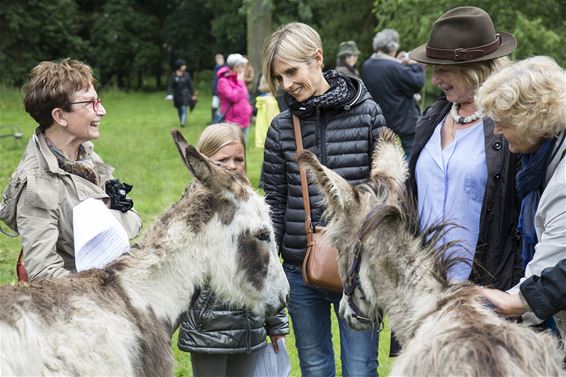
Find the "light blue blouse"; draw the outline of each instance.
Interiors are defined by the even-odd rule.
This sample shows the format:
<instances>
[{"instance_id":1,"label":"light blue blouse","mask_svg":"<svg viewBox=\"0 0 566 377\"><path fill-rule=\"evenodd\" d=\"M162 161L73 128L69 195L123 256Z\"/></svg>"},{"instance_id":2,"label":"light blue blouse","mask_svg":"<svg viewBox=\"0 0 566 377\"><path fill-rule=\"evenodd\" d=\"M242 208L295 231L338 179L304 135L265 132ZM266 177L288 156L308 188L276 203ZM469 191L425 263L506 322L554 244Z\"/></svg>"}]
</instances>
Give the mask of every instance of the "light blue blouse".
<instances>
[{"instance_id":1,"label":"light blue blouse","mask_svg":"<svg viewBox=\"0 0 566 377\"><path fill-rule=\"evenodd\" d=\"M485 149L483 121L467 129L456 131L455 140L449 145L442 149L441 144L441 131L444 119L436 128L432 136L423 149L418 159L415 170L418 193L418 206L421 230L436 222L449 222L459 225L450 229L440 242L444 243L451 241L460 241L460 246L451 248L446 255L464 258L467 262L456 263L448 272L448 279L454 281L466 280L469 278L478 238L481 209L487 181L487 165Z\"/></svg>"}]
</instances>

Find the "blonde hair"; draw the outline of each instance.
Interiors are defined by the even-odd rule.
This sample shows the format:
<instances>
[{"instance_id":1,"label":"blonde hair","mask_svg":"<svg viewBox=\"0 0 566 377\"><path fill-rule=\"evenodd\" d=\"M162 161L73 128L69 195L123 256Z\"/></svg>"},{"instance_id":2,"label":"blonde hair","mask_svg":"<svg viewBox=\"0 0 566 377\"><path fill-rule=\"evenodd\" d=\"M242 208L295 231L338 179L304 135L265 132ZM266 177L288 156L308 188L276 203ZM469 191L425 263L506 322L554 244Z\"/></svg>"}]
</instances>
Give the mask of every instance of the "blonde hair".
<instances>
[{"instance_id":1,"label":"blonde hair","mask_svg":"<svg viewBox=\"0 0 566 377\"><path fill-rule=\"evenodd\" d=\"M239 143L243 146L244 152L244 169L246 170L247 165L246 148L244 133L238 125L231 123L218 123L207 126L202 132L197 143L196 148L198 151L207 157L211 157L221 149L228 145Z\"/></svg>"},{"instance_id":2,"label":"blonde hair","mask_svg":"<svg viewBox=\"0 0 566 377\"><path fill-rule=\"evenodd\" d=\"M276 58L288 63L297 63L310 62L318 48L322 51L322 44L320 36L312 27L303 23L293 22L279 27L269 38L264 45L263 62L263 69L268 85L273 93L277 92L275 81L272 76L272 66L273 62Z\"/></svg>"},{"instance_id":3,"label":"blonde hair","mask_svg":"<svg viewBox=\"0 0 566 377\"><path fill-rule=\"evenodd\" d=\"M544 56L535 56L515 63L489 78L479 90L476 96L476 102L481 109L496 122L498 126L512 128L529 140L536 141L542 138L553 137L566 128L566 73L552 58Z\"/></svg>"},{"instance_id":4,"label":"blonde hair","mask_svg":"<svg viewBox=\"0 0 566 377\"><path fill-rule=\"evenodd\" d=\"M39 127L43 132L53 124L53 119L51 113L53 109L58 107L66 111L71 111L71 96L75 93L82 90L88 90L91 85L95 87L96 81L93 76L91 67L79 61L67 58L58 63L47 61L40 62L37 66L32 69L28 81L24 86L22 90L24 98L24 108L39 125Z\"/></svg>"},{"instance_id":5,"label":"blonde hair","mask_svg":"<svg viewBox=\"0 0 566 377\"><path fill-rule=\"evenodd\" d=\"M457 71L462 74L466 82L472 89L477 90L487 79L491 75L499 71L511 63L508 57L502 57L500 58L477 62L460 64L432 65L429 66L433 69L439 69Z\"/></svg>"}]
</instances>

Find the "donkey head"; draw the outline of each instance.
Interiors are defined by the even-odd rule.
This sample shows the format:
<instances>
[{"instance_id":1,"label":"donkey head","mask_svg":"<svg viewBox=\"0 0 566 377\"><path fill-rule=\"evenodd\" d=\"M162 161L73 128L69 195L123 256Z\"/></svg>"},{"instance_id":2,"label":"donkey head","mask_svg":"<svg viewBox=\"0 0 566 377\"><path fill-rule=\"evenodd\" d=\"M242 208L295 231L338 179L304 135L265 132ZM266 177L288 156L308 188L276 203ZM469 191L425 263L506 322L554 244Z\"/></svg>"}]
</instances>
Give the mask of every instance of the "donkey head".
<instances>
[{"instance_id":1,"label":"donkey head","mask_svg":"<svg viewBox=\"0 0 566 377\"><path fill-rule=\"evenodd\" d=\"M344 293L340 306L340 314L354 328L367 328L378 320L379 309L376 305L375 291L372 281L376 278L372 272L371 266L379 255L380 250L374 250L367 237L368 228L367 217L375 212L375 208L397 208L404 193L404 182L408 175L408 171L403 152L396 140L395 134L390 129L382 128L373 156L371 176L368 183L354 187L338 174L320 164L315 155L306 150L298 156L299 163L310 172L323 195L326 207L325 215L330 219L327 229L327 234L339 252L339 270L344 286ZM387 221L388 213L382 218Z\"/></svg>"},{"instance_id":2,"label":"donkey head","mask_svg":"<svg viewBox=\"0 0 566 377\"><path fill-rule=\"evenodd\" d=\"M191 232L197 233L196 238L202 245L198 257L203 259L209 279L207 283L224 301L246 307L259 313L273 313L283 307L287 300L289 286L278 257L268 206L260 196L254 191L245 177L228 171L214 164L185 141L180 132L172 129L172 136L186 166L196 180L186 191L180 202L186 201L186 206L192 207L185 220Z\"/></svg>"}]
</instances>

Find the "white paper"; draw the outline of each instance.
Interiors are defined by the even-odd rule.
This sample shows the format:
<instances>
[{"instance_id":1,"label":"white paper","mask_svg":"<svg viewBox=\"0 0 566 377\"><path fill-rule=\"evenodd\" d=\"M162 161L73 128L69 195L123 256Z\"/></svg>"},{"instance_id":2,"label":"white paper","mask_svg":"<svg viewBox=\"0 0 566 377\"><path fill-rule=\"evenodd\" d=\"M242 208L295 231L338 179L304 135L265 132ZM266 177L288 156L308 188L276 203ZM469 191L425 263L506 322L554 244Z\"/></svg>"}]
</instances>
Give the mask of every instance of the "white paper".
<instances>
[{"instance_id":1,"label":"white paper","mask_svg":"<svg viewBox=\"0 0 566 377\"><path fill-rule=\"evenodd\" d=\"M75 256L75 262L77 271L87 270L93 268L102 268L130 249L129 240L126 231L102 201L97 199L89 198L80 203L73 208L73 225Z\"/></svg>"},{"instance_id":2,"label":"white paper","mask_svg":"<svg viewBox=\"0 0 566 377\"><path fill-rule=\"evenodd\" d=\"M285 340L281 338L277 340L278 347L278 351L276 354L271 343L257 352L259 353L256 366L251 376L252 377L289 377L291 370L290 360L285 345Z\"/></svg>"}]
</instances>

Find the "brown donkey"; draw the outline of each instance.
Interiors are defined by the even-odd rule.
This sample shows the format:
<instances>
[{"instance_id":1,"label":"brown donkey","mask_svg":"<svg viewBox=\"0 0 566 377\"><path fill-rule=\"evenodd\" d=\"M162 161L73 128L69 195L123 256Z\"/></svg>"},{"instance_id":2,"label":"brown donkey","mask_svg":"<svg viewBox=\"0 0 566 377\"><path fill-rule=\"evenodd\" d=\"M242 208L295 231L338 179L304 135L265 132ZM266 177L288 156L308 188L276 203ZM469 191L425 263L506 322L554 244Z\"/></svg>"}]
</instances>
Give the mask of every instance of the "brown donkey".
<instances>
[{"instance_id":1,"label":"brown donkey","mask_svg":"<svg viewBox=\"0 0 566 377\"><path fill-rule=\"evenodd\" d=\"M338 175L320 164L313 154L306 151L299 156L299 163L307 169L323 194L330 222L326 231L339 250L339 270L344 283L345 292L340 307L340 313L353 328L366 328L377 321L381 308L388 314L392 328L404 346L392 369L392 375L399 376L552 376L565 375L561 367L562 355L552 335L536 332L524 326L507 321L486 308L477 289L471 284L451 283L445 278L449 263L444 256L447 246L438 247L437 242L449 225L437 225L419 234L418 219L412 202L406 192L404 183L408 173L403 153L392 131L383 128L374 153L371 178L368 183L354 187Z\"/></svg>"}]
</instances>

